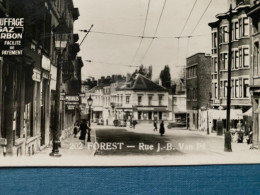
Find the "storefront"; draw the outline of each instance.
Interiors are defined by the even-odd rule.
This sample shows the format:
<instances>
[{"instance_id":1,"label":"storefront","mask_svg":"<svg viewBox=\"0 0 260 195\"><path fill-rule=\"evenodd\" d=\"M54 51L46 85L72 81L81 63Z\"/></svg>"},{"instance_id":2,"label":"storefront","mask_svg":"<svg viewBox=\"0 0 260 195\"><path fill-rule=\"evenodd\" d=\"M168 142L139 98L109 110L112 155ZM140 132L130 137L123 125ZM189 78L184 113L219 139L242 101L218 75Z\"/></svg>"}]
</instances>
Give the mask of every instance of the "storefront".
<instances>
[{"instance_id":1,"label":"storefront","mask_svg":"<svg viewBox=\"0 0 260 195\"><path fill-rule=\"evenodd\" d=\"M134 107L133 111L134 119L138 120L137 121L142 123L143 122L151 123L155 120L158 121L163 120L167 120L168 116L168 108L166 107Z\"/></svg>"}]
</instances>

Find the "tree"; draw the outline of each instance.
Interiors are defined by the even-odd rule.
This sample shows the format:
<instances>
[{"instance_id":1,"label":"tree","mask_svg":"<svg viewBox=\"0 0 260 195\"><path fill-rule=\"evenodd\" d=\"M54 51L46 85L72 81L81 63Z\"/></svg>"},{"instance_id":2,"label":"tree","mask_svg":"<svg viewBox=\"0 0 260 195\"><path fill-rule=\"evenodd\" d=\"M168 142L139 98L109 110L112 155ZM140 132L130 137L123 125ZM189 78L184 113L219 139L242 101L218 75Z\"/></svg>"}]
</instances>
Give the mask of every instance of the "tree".
<instances>
[{"instance_id":1,"label":"tree","mask_svg":"<svg viewBox=\"0 0 260 195\"><path fill-rule=\"evenodd\" d=\"M152 79L152 67L151 65L147 67L146 68L143 64L138 68L140 69L136 69L134 73L133 72L132 77L134 77L137 75L135 74L139 74L143 75L149 79Z\"/></svg>"},{"instance_id":2,"label":"tree","mask_svg":"<svg viewBox=\"0 0 260 195\"><path fill-rule=\"evenodd\" d=\"M171 80L170 69L168 65L166 65L163 70L162 70L160 74L160 78L162 83L162 86L166 88L171 88Z\"/></svg>"}]
</instances>

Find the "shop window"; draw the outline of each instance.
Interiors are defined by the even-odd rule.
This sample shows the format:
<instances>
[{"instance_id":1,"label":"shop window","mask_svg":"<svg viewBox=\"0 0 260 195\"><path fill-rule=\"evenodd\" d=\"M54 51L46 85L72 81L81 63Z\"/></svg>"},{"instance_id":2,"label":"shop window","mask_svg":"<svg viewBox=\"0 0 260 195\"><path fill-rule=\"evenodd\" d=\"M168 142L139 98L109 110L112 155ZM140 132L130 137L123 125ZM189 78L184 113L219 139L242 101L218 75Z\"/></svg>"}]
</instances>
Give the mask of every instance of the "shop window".
<instances>
[{"instance_id":1,"label":"shop window","mask_svg":"<svg viewBox=\"0 0 260 195\"><path fill-rule=\"evenodd\" d=\"M138 120L141 120L142 116L142 112L138 112Z\"/></svg>"},{"instance_id":2,"label":"shop window","mask_svg":"<svg viewBox=\"0 0 260 195\"><path fill-rule=\"evenodd\" d=\"M162 120L162 112L159 112L159 120Z\"/></svg>"},{"instance_id":3,"label":"shop window","mask_svg":"<svg viewBox=\"0 0 260 195\"><path fill-rule=\"evenodd\" d=\"M152 120L152 112L148 112L148 119L151 120Z\"/></svg>"}]
</instances>

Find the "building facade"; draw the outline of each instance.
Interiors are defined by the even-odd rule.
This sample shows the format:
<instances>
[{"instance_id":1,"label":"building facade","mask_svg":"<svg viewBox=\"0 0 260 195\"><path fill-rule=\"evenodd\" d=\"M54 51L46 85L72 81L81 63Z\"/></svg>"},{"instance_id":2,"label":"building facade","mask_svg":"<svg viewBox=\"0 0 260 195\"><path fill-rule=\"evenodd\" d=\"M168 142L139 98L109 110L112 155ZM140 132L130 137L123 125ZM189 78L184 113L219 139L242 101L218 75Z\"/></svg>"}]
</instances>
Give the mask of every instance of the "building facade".
<instances>
[{"instance_id":1,"label":"building facade","mask_svg":"<svg viewBox=\"0 0 260 195\"><path fill-rule=\"evenodd\" d=\"M207 108L209 103L210 97L211 87L210 82L211 84L211 56L204 53L198 53L194 55L187 58L186 71L186 86L187 102L186 107L187 105L187 128L192 130L196 130L199 129L199 125L200 117L199 119L201 109L206 108Z\"/></svg>"},{"instance_id":2,"label":"building facade","mask_svg":"<svg viewBox=\"0 0 260 195\"><path fill-rule=\"evenodd\" d=\"M232 39L231 46L232 50L231 71L231 121L232 119L231 128L236 128L240 119L243 123L243 113L247 112L251 107L251 97L249 92L250 76L250 55L251 51L250 44L250 32L249 27L250 21L247 15L248 10L250 9L250 5L248 1L233 1L229 1L232 5ZM226 109L227 103L228 56L229 36L229 19L230 12L216 15L217 21L209 24L212 30L212 68L211 72L212 78L212 105L215 110L212 114L219 117L218 110L222 109ZM220 118L213 118L213 130L216 130L216 123L218 119L223 120L224 129L226 125L225 115Z\"/></svg>"},{"instance_id":3,"label":"building facade","mask_svg":"<svg viewBox=\"0 0 260 195\"><path fill-rule=\"evenodd\" d=\"M250 51L251 56L250 61L251 68L250 77L251 78L250 85L250 92L252 96L252 109L251 113L253 118L253 122L252 126L253 132L253 146L256 147L260 148L260 121L259 123L260 115L260 52L259 47L260 41L260 16L259 18L260 10L260 1L255 0L251 0L250 3L251 6L247 14L250 19L251 19L250 26L250 33L251 37L250 46L251 53Z\"/></svg>"},{"instance_id":4,"label":"building facade","mask_svg":"<svg viewBox=\"0 0 260 195\"><path fill-rule=\"evenodd\" d=\"M73 34L73 22L78 16L77 8L74 8L72 0L57 0L53 1L47 0L23 0L25 1L12 0L0 1L0 8L2 12L2 17L24 18L25 23L23 55L19 56L4 56L0 59L1 63L0 72L1 76L0 89L0 125L0 155L27 156L33 155L49 145L52 139L52 130L53 122L52 117L53 113L54 101L53 94L56 89L56 75L57 53L54 46L54 35L53 28L58 25L61 17L65 17L68 27ZM69 62L68 58L71 53L67 48L63 55L64 63ZM61 120L60 128L64 128L64 120ZM69 41L73 41L72 37Z\"/></svg>"}]
</instances>

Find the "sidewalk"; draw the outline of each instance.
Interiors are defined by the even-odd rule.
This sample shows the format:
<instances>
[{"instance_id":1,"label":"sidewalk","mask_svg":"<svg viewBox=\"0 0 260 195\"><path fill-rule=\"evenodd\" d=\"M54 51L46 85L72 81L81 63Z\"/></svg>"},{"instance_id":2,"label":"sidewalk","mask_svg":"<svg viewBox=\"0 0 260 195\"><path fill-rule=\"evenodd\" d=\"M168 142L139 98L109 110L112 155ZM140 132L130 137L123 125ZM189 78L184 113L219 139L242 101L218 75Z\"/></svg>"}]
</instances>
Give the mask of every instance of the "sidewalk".
<instances>
[{"instance_id":1,"label":"sidewalk","mask_svg":"<svg viewBox=\"0 0 260 195\"><path fill-rule=\"evenodd\" d=\"M89 147L87 147L87 134L86 137L86 144L84 145L82 141L77 137L75 138L73 134L67 138L61 141L61 146L59 149L59 153L63 155L61 156L94 156L95 152L95 150ZM42 156L46 155L47 156L51 153L52 149L52 146L46 148L34 156ZM91 143L94 143L96 140L96 135L95 130L96 129L92 128L91 133Z\"/></svg>"}]
</instances>

